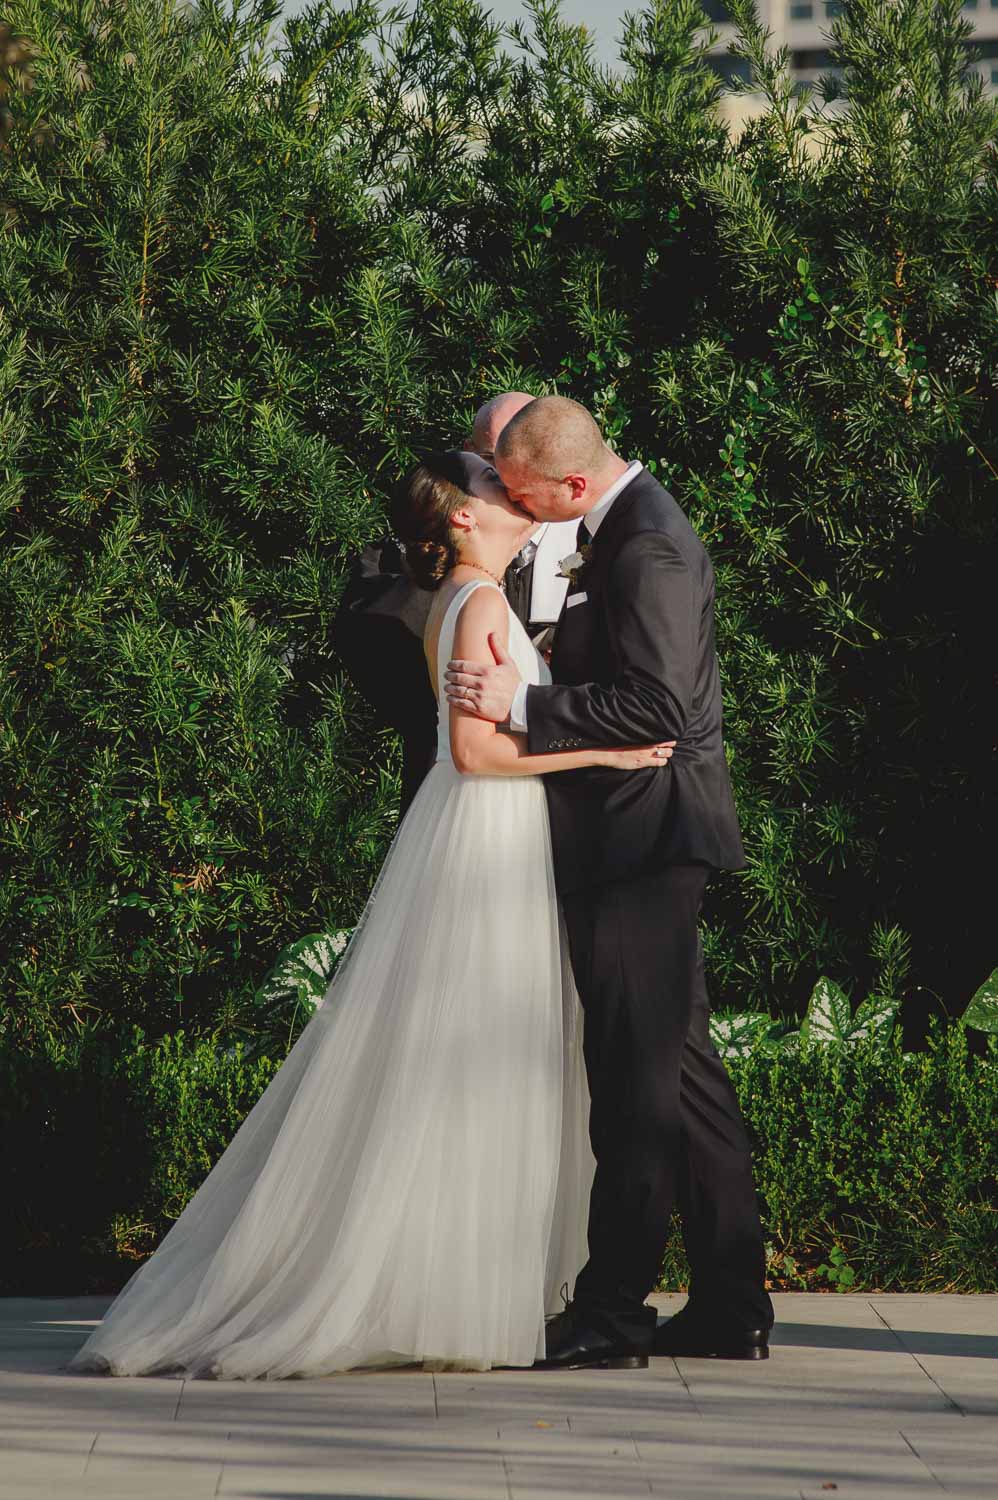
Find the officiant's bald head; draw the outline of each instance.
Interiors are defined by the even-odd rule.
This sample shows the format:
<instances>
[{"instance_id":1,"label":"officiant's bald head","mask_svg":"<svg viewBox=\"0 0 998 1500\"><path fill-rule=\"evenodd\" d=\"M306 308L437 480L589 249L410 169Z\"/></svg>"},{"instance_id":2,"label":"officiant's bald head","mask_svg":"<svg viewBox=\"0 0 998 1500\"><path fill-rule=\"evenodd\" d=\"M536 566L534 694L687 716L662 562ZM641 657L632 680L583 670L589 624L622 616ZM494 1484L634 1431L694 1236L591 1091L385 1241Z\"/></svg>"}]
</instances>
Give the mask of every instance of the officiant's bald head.
<instances>
[{"instance_id":1,"label":"officiant's bald head","mask_svg":"<svg viewBox=\"0 0 998 1500\"><path fill-rule=\"evenodd\" d=\"M471 438L465 441L464 448L477 453L489 462L493 462L498 437L510 420L525 407L534 402L534 397L522 392L504 392L491 399L479 408L474 420Z\"/></svg>"}]
</instances>

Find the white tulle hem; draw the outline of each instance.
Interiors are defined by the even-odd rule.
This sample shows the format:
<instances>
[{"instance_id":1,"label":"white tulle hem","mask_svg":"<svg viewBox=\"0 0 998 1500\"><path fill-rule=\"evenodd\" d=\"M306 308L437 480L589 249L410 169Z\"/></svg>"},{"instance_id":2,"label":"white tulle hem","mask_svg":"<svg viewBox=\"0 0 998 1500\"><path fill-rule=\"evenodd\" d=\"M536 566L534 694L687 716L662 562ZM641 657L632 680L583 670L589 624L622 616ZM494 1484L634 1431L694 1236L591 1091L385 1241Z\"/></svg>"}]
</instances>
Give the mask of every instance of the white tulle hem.
<instances>
[{"instance_id":1,"label":"white tulle hem","mask_svg":"<svg viewBox=\"0 0 998 1500\"><path fill-rule=\"evenodd\" d=\"M544 1314L560 1307L559 1290L584 1261L586 1208L592 1173L578 1006L560 931L543 786L534 778L463 777L442 761L425 781L398 835L329 993L262 1097L154 1255L136 1272L68 1368L116 1375L169 1374L215 1379L290 1378L405 1364L472 1370L529 1365L543 1352Z\"/></svg>"}]
</instances>

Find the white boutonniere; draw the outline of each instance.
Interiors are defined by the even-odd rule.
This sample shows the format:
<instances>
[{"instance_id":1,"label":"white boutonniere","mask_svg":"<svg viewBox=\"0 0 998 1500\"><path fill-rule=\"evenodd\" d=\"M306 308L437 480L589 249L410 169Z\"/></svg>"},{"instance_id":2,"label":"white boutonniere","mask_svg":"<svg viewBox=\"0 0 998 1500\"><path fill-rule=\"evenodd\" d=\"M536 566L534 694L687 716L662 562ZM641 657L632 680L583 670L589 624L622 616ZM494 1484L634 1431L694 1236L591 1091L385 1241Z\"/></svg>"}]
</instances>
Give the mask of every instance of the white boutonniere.
<instances>
[{"instance_id":1,"label":"white boutonniere","mask_svg":"<svg viewBox=\"0 0 998 1500\"><path fill-rule=\"evenodd\" d=\"M567 578L573 588L578 586L579 579L583 570L588 564L591 553L591 545L586 544L580 550L561 560L558 566L558 576Z\"/></svg>"}]
</instances>

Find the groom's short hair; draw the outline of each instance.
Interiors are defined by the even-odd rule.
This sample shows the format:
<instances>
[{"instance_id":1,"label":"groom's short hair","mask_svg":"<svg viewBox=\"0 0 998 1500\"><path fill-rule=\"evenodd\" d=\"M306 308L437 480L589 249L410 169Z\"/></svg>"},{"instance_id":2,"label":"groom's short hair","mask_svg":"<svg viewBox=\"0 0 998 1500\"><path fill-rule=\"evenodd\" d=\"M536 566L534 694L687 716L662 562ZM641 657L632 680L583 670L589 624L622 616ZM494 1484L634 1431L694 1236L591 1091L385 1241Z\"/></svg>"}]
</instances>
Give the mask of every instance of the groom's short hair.
<instances>
[{"instance_id":1,"label":"groom's short hair","mask_svg":"<svg viewBox=\"0 0 998 1500\"><path fill-rule=\"evenodd\" d=\"M578 402L562 396L545 396L533 401L514 416L501 432L496 447L497 455L554 481L560 481L566 474L591 472L600 468L606 459L606 446L599 428L591 414Z\"/></svg>"}]
</instances>

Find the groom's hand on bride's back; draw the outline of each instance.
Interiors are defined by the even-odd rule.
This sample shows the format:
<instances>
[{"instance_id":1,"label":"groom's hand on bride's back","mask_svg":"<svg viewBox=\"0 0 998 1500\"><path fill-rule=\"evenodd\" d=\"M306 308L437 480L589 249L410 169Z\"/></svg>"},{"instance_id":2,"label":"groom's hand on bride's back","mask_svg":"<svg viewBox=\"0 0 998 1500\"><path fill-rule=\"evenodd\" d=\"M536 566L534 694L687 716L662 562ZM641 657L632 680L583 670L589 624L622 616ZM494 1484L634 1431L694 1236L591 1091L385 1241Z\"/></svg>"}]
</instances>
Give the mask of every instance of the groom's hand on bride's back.
<instances>
[{"instance_id":1,"label":"groom's hand on bride's back","mask_svg":"<svg viewBox=\"0 0 998 1500\"><path fill-rule=\"evenodd\" d=\"M487 638L495 660L491 665L460 659L449 660L445 676L445 690L449 703L481 718L496 723L505 723L508 719L516 691L521 682L520 672L494 633Z\"/></svg>"}]
</instances>

